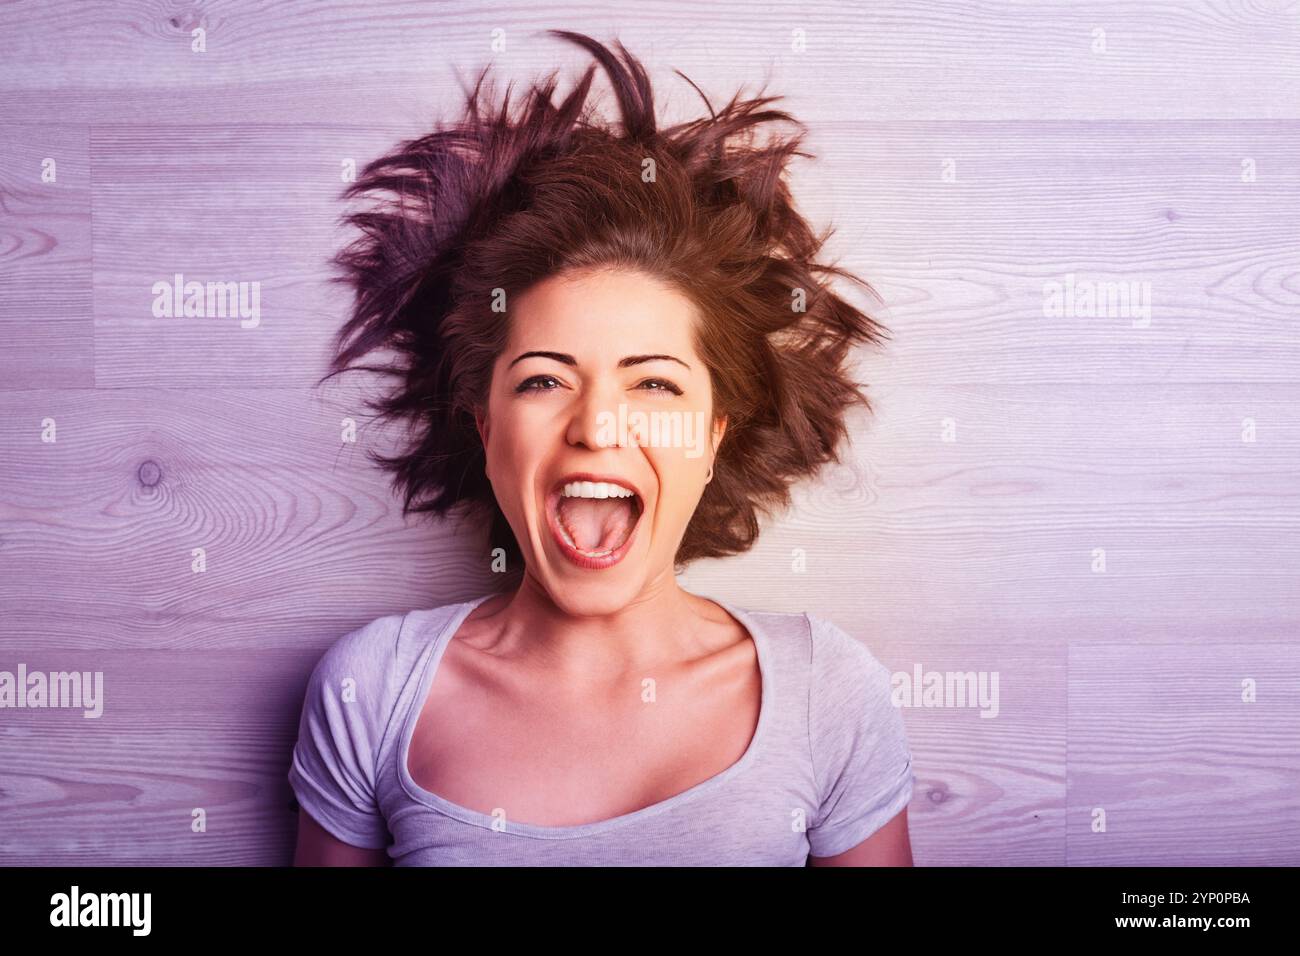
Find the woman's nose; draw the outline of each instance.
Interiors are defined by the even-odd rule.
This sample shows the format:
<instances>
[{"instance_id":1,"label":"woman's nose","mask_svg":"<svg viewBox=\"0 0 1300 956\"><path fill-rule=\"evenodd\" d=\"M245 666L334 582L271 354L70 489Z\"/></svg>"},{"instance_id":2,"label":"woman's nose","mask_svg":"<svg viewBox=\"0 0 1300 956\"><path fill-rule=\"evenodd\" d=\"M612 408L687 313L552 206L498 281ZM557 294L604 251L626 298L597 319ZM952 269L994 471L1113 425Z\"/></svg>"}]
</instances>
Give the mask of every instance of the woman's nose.
<instances>
[{"instance_id":1,"label":"woman's nose","mask_svg":"<svg viewBox=\"0 0 1300 956\"><path fill-rule=\"evenodd\" d=\"M621 444L618 438L618 394L616 386L591 383L583 388L576 400L572 403L566 437L571 444L582 445L591 449L615 447Z\"/></svg>"}]
</instances>

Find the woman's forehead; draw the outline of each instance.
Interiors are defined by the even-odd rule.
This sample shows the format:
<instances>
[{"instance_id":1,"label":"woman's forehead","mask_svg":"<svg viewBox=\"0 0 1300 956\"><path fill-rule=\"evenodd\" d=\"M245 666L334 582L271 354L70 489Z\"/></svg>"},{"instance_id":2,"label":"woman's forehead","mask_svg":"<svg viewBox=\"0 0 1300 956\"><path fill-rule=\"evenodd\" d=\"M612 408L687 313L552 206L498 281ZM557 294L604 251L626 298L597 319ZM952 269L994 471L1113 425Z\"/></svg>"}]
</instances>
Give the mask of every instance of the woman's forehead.
<instances>
[{"instance_id":1,"label":"woman's forehead","mask_svg":"<svg viewBox=\"0 0 1300 956\"><path fill-rule=\"evenodd\" d=\"M600 273L573 278L557 277L543 281L517 297L509 312L511 320L510 346L513 351L552 350L595 356L625 355L674 349L693 353L693 337L696 309L688 298L656 281L633 273Z\"/></svg>"}]
</instances>

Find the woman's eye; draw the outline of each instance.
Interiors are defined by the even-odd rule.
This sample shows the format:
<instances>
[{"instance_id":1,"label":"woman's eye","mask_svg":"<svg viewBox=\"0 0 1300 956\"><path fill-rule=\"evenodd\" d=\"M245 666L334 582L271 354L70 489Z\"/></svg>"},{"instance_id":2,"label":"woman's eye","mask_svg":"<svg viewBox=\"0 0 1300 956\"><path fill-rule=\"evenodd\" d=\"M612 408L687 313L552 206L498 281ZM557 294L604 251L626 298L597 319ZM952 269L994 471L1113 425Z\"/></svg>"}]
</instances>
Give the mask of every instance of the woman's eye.
<instances>
[{"instance_id":1,"label":"woman's eye","mask_svg":"<svg viewBox=\"0 0 1300 956\"><path fill-rule=\"evenodd\" d=\"M647 390L658 391L667 391L674 395L682 395L682 389L671 382L661 379L652 379L644 381L639 387L644 388L650 385L658 386Z\"/></svg>"},{"instance_id":2,"label":"woman's eye","mask_svg":"<svg viewBox=\"0 0 1300 956\"><path fill-rule=\"evenodd\" d=\"M520 383L515 389L516 393L536 392L556 390L560 387L557 379L549 375L537 375L529 378ZM649 379L639 384L638 388L651 391L661 391L677 395L683 394L682 389L670 381L662 379Z\"/></svg>"},{"instance_id":3,"label":"woman's eye","mask_svg":"<svg viewBox=\"0 0 1300 956\"><path fill-rule=\"evenodd\" d=\"M530 378L519 384L516 389L516 393L521 393L531 391L536 391L555 390L552 388L542 388L536 387L536 383L547 382L555 383L558 388L558 382L554 377L547 375L538 375Z\"/></svg>"}]
</instances>

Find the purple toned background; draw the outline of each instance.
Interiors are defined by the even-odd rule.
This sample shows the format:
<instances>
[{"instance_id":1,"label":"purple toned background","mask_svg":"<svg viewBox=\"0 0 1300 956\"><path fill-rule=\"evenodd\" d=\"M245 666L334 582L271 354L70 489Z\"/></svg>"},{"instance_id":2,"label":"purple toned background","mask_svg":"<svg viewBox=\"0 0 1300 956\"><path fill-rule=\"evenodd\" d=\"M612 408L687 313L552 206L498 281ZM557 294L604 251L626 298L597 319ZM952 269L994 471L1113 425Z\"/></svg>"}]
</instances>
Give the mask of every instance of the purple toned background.
<instances>
[{"instance_id":1,"label":"purple toned background","mask_svg":"<svg viewBox=\"0 0 1300 956\"><path fill-rule=\"evenodd\" d=\"M919 779L910 819L918 864L1300 864L1300 2L1215 2L880 4L637 3L634 7L314 3L19 3L0 6L0 666L104 672L105 715L89 721L76 710L0 710L0 863L280 864L290 860L295 823L285 776L308 669L333 639L378 615L469 598L489 587L487 569L454 528L409 521L363 449L385 444L364 417L362 381L313 388L348 300L328 279L345 162L360 164L459 108L461 84L491 62L501 83L586 64L585 54L537 32L559 26L622 40L650 67L670 119L701 108L678 67L716 99L764 80L812 130L792 184L810 216L839 226L830 252L882 291L893 345L861 359L878 414L856 419L852 451L743 557L693 566L683 586L750 607L818 612L860 637L893 670L996 671L1001 695L996 720L965 707L904 710ZM202 281L260 282L260 326L243 330L236 318L154 318L152 285L177 273ZM1044 285L1069 275L1149 284L1150 325L1123 316L1045 316ZM207 832L191 832L194 809L206 811Z\"/></svg>"}]
</instances>

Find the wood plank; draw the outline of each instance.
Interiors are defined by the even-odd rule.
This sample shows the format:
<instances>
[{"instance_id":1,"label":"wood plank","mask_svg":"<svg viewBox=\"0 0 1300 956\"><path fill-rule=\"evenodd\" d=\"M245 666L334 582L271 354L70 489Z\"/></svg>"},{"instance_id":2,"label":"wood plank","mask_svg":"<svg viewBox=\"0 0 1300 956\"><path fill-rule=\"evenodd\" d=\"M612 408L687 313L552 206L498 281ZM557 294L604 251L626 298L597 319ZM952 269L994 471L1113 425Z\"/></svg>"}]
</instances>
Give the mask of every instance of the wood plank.
<instances>
[{"instance_id":1,"label":"wood plank","mask_svg":"<svg viewBox=\"0 0 1300 956\"><path fill-rule=\"evenodd\" d=\"M270 128L249 126L193 129L95 127L91 138L95 169L97 382L108 387L170 386L207 388L313 386L326 371L330 342L348 314L349 296L341 286L331 283L330 259L349 237L336 221L349 208L337 199L344 187L342 162L354 159L359 167L393 142L391 131L333 128ZM235 311L233 298L224 314L188 316L174 312L155 316L156 283L175 284L191 282L236 284L244 311Z\"/></svg>"},{"instance_id":2,"label":"wood plank","mask_svg":"<svg viewBox=\"0 0 1300 956\"><path fill-rule=\"evenodd\" d=\"M99 672L102 676L102 715L88 720L80 708L6 709L0 743L0 858L7 865L286 865L291 862L297 826L287 774L308 675L325 643L319 639L295 649L267 649L255 653L187 648L180 652L93 648L61 653L37 644L0 650L0 669L14 673L21 661L29 670ZM206 832L192 831L195 809L206 814Z\"/></svg>"},{"instance_id":3,"label":"wood plank","mask_svg":"<svg viewBox=\"0 0 1300 956\"><path fill-rule=\"evenodd\" d=\"M1122 644L1070 646L1068 860L1071 865L1296 866L1300 858L1300 645L1259 645L1238 642L1219 645L1177 643L1159 647ZM1254 681L1256 701L1243 702L1243 681ZM1104 811L1105 832L1093 832L1095 810Z\"/></svg>"},{"instance_id":4,"label":"wood plank","mask_svg":"<svg viewBox=\"0 0 1300 956\"><path fill-rule=\"evenodd\" d=\"M0 532L0 646L39 642L48 647L294 647L307 638L395 611L483 593L490 585L489 561L472 542L454 542L467 528L452 522L430 527L400 514L400 503L366 453L392 451L392 435L367 422L364 409L341 389L312 396L295 391L215 392L102 389L1 393ZM340 423L345 416L358 420L358 443L343 442ZM39 441L44 417L56 420L58 442ZM205 549L205 571L194 571L195 548Z\"/></svg>"},{"instance_id":5,"label":"wood plank","mask_svg":"<svg viewBox=\"0 0 1300 956\"><path fill-rule=\"evenodd\" d=\"M74 126L10 125L0 140L0 389L44 387L88 387L94 385L94 339L92 294L91 183L88 128Z\"/></svg>"},{"instance_id":6,"label":"wood plank","mask_svg":"<svg viewBox=\"0 0 1300 956\"><path fill-rule=\"evenodd\" d=\"M811 218L840 228L828 247L831 257L876 285L884 306L851 293L891 329L892 341L864 360L879 382L990 384L1089 383L1294 382L1300 363L1300 284L1296 283L1295 222L1300 205L1300 171L1292 159L1300 149L1300 124L1289 122L1200 122L890 123L846 122L820 129L813 147L820 159L798 166L793 188ZM1149 318L1132 301L1089 310L1078 296L1064 316L1048 309L1049 282L1060 288L1085 283L1121 283L1149 307ZM1243 160L1253 162L1254 182L1243 182ZM942 181L947 169L957 181Z\"/></svg>"},{"instance_id":7,"label":"wood plank","mask_svg":"<svg viewBox=\"0 0 1300 956\"><path fill-rule=\"evenodd\" d=\"M1081 119L1300 118L1300 13L1288 2L1233 4L1204 0L1014 4L992 3L815 3L798 12L732 1L687 9L676 3L639 4L635 18L615 2L549 7L543 17L525 4L496 5L483 11L409 1L383 5L303 0L193 12L127 1L89 11L73 0L9 5L0 8L0 85L12 91L0 104L0 123L50 114L75 123L302 122L393 122L418 126L434 110L459 99L458 80L491 63L503 78L523 82L557 67L569 73L589 62L581 52L543 34L546 29L568 25L607 41L618 38L644 60L667 98L696 107L695 94L671 72L679 68L715 98L727 98L742 82L754 89L770 77L772 92L786 94L800 115L816 123L848 115L964 121L973 117L1030 120L1062 116ZM206 53L191 52L195 27L206 29ZM1105 31L1105 52L1094 52L1095 30ZM504 49L493 49L495 30L504 31Z\"/></svg>"}]
</instances>

